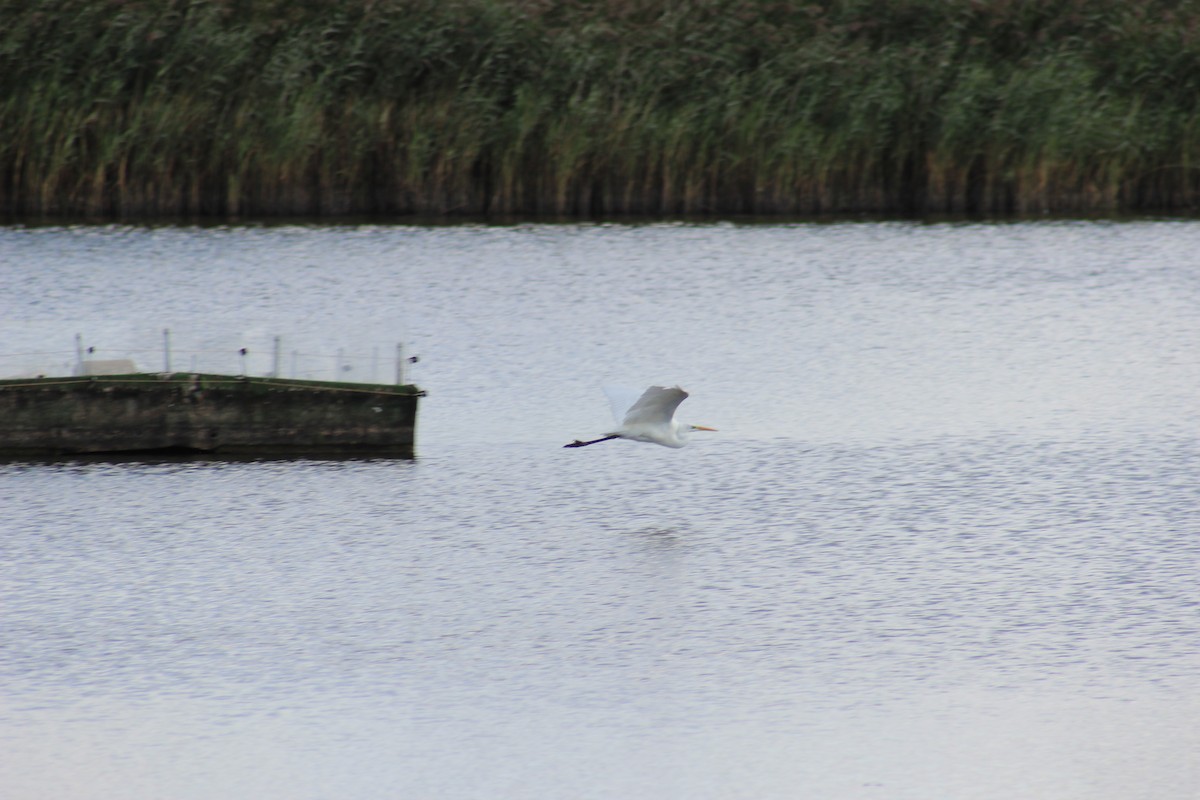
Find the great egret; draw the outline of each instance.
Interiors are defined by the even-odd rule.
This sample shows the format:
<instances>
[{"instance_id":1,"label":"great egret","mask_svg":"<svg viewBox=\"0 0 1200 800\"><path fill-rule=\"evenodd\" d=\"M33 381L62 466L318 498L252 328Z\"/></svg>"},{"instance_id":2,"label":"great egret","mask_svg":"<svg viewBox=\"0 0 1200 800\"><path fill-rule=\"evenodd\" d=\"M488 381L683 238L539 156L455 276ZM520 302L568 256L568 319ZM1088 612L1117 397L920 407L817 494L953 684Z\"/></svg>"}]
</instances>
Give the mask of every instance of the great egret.
<instances>
[{"instance_id":1,"label":"great egret","mask_svg":"<svg viewBox=\"0 0 1200 800\"><path fill-rule=\"evenodd\" d=\"M667 388L659 386L650 386L630 405L622 400L616 390L606 389L620 423L616 430L597 439L586 441L577 440L564 446L568 448L581 447L615 439L623 439L657 444L673 448L681 448L687 444L686 435L694 430L715 431L714 428L678 422L674 417L674 413L683 400L688 397L688 393L679 387ZM620 414L621 407L628 407L624 412Z\"/></svg>"}]
</instances>

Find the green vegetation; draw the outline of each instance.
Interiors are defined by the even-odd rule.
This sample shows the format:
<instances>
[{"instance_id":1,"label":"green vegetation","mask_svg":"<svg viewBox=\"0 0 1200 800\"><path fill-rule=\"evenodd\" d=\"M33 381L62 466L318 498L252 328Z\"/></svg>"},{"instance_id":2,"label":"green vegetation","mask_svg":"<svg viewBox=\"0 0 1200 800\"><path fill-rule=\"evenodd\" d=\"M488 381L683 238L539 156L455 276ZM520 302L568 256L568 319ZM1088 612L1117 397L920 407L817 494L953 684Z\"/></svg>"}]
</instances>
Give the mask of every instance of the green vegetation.
<instances>
[{"instance_id":1,"label":"green vegetation","mask_svg":"<svg viewBox=\"0 0 1200 800\"><path fill-rule=\"evenodd\" d=\"M1200 5L1196 0L828 0L807 3L739 0L0 0L0 212L115 215L422 213L498 214L789 213L852 211L1082 211L1192 207L1200 198Z\"/></svg>"}]
</instances>

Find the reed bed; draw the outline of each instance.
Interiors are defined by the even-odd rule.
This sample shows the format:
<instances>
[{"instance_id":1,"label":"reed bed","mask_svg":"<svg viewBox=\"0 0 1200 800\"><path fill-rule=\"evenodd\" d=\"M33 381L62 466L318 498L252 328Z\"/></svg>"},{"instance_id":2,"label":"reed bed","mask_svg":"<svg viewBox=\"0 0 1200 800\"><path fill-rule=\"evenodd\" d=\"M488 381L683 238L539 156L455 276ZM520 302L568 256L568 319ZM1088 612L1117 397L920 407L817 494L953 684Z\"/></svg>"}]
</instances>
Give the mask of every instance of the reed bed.
<instances>
[{"instance_id":1,"label":"reed bed","mask_svg":"<svg viewBox=\"0 0 1200 800\"><path fill-rule=\"evenodd\" d=\"M737 0L0 0L0 212L11 214L169 215L514 214L571 215L866 212L1068 212L1192 208L1200 199L1200 3L1196 0L828 0L804 3Z\"/></svg>"}]
</instances>

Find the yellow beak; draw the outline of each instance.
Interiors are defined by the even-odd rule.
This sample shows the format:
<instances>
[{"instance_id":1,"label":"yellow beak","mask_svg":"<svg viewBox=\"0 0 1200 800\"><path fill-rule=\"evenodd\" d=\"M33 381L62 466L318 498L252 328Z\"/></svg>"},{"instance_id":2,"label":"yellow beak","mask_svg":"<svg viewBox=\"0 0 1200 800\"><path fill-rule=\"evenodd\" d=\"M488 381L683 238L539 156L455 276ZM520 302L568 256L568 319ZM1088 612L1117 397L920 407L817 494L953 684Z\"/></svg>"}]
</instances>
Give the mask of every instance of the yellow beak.
<instances>
[{"instance_id":1,"label":"yellow beak","mask_svg":"<svg viewBox=\"0 0 1200 800\"><path fill-rule=\"evenodd\" d=\"M691 427L696 430L716 432L718 430L714 428L698 425L692 425Z\"/></svg>"}]
</instances>

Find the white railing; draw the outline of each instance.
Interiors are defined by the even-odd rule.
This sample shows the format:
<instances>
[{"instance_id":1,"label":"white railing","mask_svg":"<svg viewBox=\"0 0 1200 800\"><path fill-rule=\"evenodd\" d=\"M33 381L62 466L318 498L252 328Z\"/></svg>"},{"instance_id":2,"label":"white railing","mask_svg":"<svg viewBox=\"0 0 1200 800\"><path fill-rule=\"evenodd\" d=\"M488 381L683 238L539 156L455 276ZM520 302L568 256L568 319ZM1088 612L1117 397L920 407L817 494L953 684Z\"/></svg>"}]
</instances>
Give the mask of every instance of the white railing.
<instances>
[{"instance_id":1,"label":"white railing","mask_svg":"<svg viewBox=\"0 0 1200 800\"><path fill-rule=\"evenodd\" d=\"M404 384L409 380L409 368L420 360L415 356L408 356L402 343L386 348L371 347L369 353L355 352L344 348L323 352L286 348L284 338L275 335L267 347L207 348L178 347L169 330L163 330L160 348L107 347L85 341L82 335L76 334L74 349L5 354L0 352L0 378L54 377L92 374L189 372L380 384Z\"/></svg>"}]
</instances>

